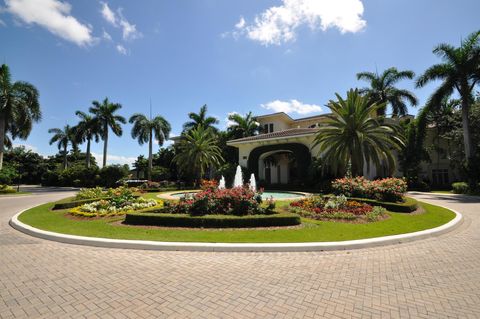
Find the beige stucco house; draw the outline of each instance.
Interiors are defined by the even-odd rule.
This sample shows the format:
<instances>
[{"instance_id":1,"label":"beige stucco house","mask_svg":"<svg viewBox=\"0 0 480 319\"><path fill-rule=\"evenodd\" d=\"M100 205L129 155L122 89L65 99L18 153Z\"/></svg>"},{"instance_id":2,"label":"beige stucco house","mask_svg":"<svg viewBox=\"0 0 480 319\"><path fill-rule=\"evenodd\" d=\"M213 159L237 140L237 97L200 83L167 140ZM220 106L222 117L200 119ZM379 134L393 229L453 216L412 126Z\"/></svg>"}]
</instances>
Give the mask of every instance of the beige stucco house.
<instances>
[{"instance_id":1,"label":"beige stucco house","mask_svg":"<svg viewBox=\"0 0 480 319\"><path fill-rule=\"evenodd\" d=\"M226 144L239 149L239 164L253 172L258 179L273 184L284 184L301 181L308 177L308 169L313 157L321 156L317 148L313 147L315 135L325 119L325 115L318 115L309 117L294 119L285 113L281 112L255 117L262 129L262 133L254 136L232 140ZM448 184L457 178L451 170L448 159L433 151L432 158L432 163L422 163L422 177L436 184ZM386 176L386 170L377 171L375 165L371 165L370 171L364 170L364 176L371 179L380 176ZM427 134L427 143L431 143L433 134ZM397 170L394 176L402 176L401 172Z\"/></svg>"}]
</instances>

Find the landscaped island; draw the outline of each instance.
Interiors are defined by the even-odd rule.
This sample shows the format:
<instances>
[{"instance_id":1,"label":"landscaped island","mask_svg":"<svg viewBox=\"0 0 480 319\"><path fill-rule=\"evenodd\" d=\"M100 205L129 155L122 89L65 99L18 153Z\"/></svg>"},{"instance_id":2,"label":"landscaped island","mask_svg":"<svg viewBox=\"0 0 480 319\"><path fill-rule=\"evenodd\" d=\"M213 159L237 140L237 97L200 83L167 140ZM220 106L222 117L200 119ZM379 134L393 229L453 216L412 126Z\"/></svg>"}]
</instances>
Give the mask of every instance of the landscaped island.
<instances>
[{"instance_id":1,"label":"landscaped island","mask_svg":"<svg viewBox=\"0 0 480 319\"><path fill-rule=\"evenodd\" d=\"M455 217L454 213L447 209L406 198L402 194L406 189L400 180L388 179L372 182L357 178L336 180L333 188L336 193L341 189L348 194L312 195L296 201L263 201L259 192L255 192L247 185L230 189L221 189L213 182L203 183L203 189L191 196L169 201L156 199L159 193L143 193L136 189L122 187L117 189L106 190L96 189L83 190L75 197L55 203L48 203L29 210L19 216L20 221L39 229L68 234L93 237L163 241L210 242L305 242L340 241L392 235L419 231L443 225ZM396 201L385 201L386 197Z\"/></svg>"}]
</instances>

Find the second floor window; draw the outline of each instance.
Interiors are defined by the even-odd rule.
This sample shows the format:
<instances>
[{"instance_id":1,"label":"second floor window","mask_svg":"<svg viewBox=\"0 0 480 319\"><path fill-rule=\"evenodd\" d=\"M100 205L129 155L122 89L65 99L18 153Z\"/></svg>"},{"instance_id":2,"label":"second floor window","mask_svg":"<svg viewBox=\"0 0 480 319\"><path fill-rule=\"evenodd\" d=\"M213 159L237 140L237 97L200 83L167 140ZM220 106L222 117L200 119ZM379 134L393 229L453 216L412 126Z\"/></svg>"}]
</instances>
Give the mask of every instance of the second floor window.
<instances>
[{"instance_id":1,"label":"second floor window","mask_svg":"<svg viewBox=\"0 0 480 319\"><path fill-rule=\"evenodd\" d=\"M272 133L274 130L274 124L272 123L268 123L270 124L264 124L263 127L263 133Z\"/></svg>"}]
</instances>

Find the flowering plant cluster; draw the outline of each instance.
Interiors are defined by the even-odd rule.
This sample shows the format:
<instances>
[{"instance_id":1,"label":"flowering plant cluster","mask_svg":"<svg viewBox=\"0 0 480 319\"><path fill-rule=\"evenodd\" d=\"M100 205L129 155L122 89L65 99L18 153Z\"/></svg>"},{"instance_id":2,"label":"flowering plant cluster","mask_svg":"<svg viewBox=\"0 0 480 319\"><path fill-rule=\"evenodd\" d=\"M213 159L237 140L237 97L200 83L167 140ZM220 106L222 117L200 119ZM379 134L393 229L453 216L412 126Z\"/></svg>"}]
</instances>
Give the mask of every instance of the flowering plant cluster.
<instances>
[{"instance_id":1,"label":"flowering plant cluster","mask_svg":"<svg viewBox=\"0 0 480 319\"><path fill-rule=\"evenodd\" d=\"M163 203L153 199L148 199L140 197L136 197L134 194L135 190L127 187L120 187L118 188L109 190L110 197L107 199L103 199L77 207L71 210L70 213L74 215L88 217L123 215L128 212L162 205Z\"/></svg>"},{"instance_id":2,"label":"flowering plant cluster","mask_svg":"<svg viewBox=\"0 0 480 319\"><path fill-rule=\"evenodd\" d=\"M335 194L343 194L349 197L353 197L366 198L384 201L395 202L403 201L403 197L407 190L407 184L404 179L396 178L386 178L372 181L368 180L363 177L355 177L353 178L345 178L337 179L332 182L332 188Z\"/></svg>"},{"instance_id":3,"label":"flowering plant cluster","mask_svg":"<svg viewBox=\"0 0 480 319\"><path fill-rule=\"evenodd\" d=\"M188 214L196 216L205 215L235 215L239 216L261 214L272 214L275 206L273 201L269 201L266 207L262 207L262 201L261 192L255 192L247 187L235 187L237 188L226 189L208 188L200 192L181 198L179 202L165 204L163 211L168 213L183 214Z\"/></svg>"},{"instance_id":4,"label":"flowering plant cluster","mask_svg":"<svg viewBox=\"0 0 480 319\"><path fill-rule=\"evenodd\" d=\"M80 189L75 198L77 200L92 199L96 198L107 197L108 195L108 191L103 189L102 187L97 187L93 188L86 188Z\"/></svg>"},{"instance_id":5,"label":"flowering plant cluster","mask_svg":"<svg viewBox=\"0 0 480 319\"><path fill-rule=\"evenodd\" d=\"M203 190L213 190L217 188L218 188L218 182L215 180L210 180L205 179L201 180L200 188Z\"/></svg>"},{"instance_id":6,"label":"flowering plant cluster","mask_svg":"<svg viewBox=\"0 0 480 319\"><path fill-rule=\"evenodd\" d=\"M383 214L375 213L374 218L372 216L372 212L378 211L378 208L362 203L355 201L349 200L343 195L338 196L325 197L319 196L313 196L292 202L290 205L293 212L307 218L318 219L344 219L348 220L363 219L370 221L376 220Z\"/></svg>"}]
</instances>

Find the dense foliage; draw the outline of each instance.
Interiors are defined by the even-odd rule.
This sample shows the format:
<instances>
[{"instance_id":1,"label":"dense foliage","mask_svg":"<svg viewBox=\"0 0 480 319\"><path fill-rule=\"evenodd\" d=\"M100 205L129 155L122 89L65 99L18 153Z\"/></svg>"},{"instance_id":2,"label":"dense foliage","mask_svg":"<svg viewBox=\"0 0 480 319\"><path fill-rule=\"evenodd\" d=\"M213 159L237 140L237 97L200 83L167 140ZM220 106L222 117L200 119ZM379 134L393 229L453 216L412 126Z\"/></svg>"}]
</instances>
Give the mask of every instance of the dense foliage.
<instances>
[{"instance_id":1,"label":"dense foliage","mask_svg":"<svg viewBox=\"0 0 480 319\"><path fill-rule=\"evenodd\" d=\"M349 197L355 197L373 199L390 202L401 202L407 190L407 184L404 179L394 178L386 178L372 181L368 180L363 177L355 177L353 178L345 178L337 179L332 182L332 188L335 194L342 194Z\"/></svg>"}]
</instances>

